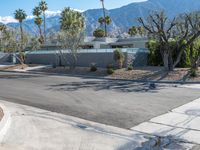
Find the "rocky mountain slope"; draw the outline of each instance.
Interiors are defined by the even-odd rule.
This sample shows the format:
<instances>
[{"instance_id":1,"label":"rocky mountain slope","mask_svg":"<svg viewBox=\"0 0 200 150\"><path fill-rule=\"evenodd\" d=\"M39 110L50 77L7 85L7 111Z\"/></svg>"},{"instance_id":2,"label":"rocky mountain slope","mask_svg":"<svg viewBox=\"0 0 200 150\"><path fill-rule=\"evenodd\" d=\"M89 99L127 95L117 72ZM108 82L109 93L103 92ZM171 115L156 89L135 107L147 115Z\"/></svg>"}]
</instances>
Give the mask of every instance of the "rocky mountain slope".
<instances>
[{"instance_id":1,"label":"rocky mountain slope","mask_svg":"<svg viewBox=\"0 0 200 150\"><path fill-rule=\"evenodd\" d=\"M145 17L150 13L153 11L159 11L164 10L169 17L171 18L177 15L178 14L186 12L190 12L200 10L200 1L196 0L148 0L148 1L137 3L132 3L130 4L117 9L107 10L107 14L111 16L113 22L112 23L109 27L110 32L111 32L116 35L123 32L126 32L130 26L138 24L137 19L139 17ZM98 20L99 17L102 16L102 9L93 9L83 12L83 13L86 19L86 31L85 31L87 35L91 35L94 30L98 27L99 27ZM59 31L59 15L51 17L48 17L47 22L47 30L50 31ZM38 32L33 20L28 20L24 22L24 27L26 31L32 34L36 34ZM7 25L14 28L19 26L19 24L17 23L10 23Z\"/></svg>"}]
</instances>

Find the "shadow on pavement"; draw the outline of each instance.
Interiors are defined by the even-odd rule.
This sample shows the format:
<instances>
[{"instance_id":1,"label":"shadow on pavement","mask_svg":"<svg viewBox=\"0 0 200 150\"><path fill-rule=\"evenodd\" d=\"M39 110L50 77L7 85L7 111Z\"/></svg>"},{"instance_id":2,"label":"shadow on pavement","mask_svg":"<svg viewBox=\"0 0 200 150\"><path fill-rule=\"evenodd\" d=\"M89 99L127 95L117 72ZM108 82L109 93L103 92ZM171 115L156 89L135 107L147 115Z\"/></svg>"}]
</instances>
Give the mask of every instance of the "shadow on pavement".
<instances>
[{"instance_id":1,"label":"shadow on pavement","mask_svg":"<svg viewBox=\"0 0 200 150\"><path fill-rule=\"evenodd\" d=\"M148 140L147 141L142 143L141 146L136 147L138 148L133 148L131 149L131 147L132 147L134 143L130 142L118 148L117 150L129 150L129 149L134 150L185 150L189 148L184 144L187 144L187 142L183 140L176 140L175 137L171 136L163 137L152 137L148 136L150 137L144 137Z\"/></svg>"},{"instance_id":2,"label":"shadow on pavement","mask_svg":"<svg viewBox=\"0 0 200 150\"><path fill-rule=\"evenodd\" d=\"M92 81L74 82L68 82L63 84L49 85L49 89L47 90L64 91L74 91L82 89L87 89L89 88L95 91L106 90L115 90L121 92L157 92L162 89L166 87L165 85L160 85L162 84L156 85L158 84L144 83L136 83L128 81L122 81L104 80L100 80L102 81L96 80L98 81Z\"/></svg>"}]
</instances>

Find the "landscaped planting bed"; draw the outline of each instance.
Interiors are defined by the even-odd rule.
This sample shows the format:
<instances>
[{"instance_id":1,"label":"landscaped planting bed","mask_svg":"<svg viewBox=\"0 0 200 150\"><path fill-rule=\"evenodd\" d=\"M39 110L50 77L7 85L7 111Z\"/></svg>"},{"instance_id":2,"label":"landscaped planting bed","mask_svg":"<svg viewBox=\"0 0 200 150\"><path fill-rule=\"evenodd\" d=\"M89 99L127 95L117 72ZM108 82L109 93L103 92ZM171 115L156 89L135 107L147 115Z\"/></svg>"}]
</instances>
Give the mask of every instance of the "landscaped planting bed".
<instances>
[{"instance_id":1,"label":"landscaped planting bed","mask_svg":"<svg viewBox=\"0 0 200 150\"><path fill-rule=\"evenodd\" d=\"M188 68L177 68L173 71L172 72L168 72L163 70L163 67L145 67L133 68L133 70L129 70L126 68L120 69L116 69L112 75L108 75L106 71L106 69L99 69L95 72L91 72L89 67L77 67L73 70L70 70L67 66L66 68L62 67L59 67L55 68L48 68L42 69L39 71L50 73L70 74L77 75L85 75L92 76L107 77L115 79L122 79L141 80L145 80L164 81L199 81L200 83L200 70L199 68L198 75L198 76L194 78L190 76L190 69Z\"/></svg>"},{"instance_id":2,"label":"landscaped planting bed","mask_svg":"<svg viewBox=\"0 0 200 150\"><path fill-rule=\"evenodd\" d=\"M199 67L198 76L194 78L190 76L190 69L188 68L177 68L173 70L175 71L168 72L163 70L163 67L141 67L139 68L134 68L133 70L127 71L127 69L120 69L115 71L115 72L111 77L118 79L125 79L142 80L147 80L164 81L199 81L200 83L200 69Z\"/></svg>"}]
</instances>

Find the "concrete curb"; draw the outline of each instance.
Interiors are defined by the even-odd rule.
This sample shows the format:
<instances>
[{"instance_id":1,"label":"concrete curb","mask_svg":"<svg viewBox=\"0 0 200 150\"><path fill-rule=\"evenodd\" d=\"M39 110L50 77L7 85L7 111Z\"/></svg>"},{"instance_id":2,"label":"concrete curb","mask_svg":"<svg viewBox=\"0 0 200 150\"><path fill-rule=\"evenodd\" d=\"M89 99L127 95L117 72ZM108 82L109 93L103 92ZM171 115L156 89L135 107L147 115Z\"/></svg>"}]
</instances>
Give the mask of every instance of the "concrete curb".
<instances>
[{"instance_id":1,"label":"concrete curb","mask_svg":"<svg viewBox=\"0 0 200 150\"><path fill-rule=\"evenodd\" d=\"M10 126L11 122L11 118L9 110L5 107L6 106L0 103L0 107L2 108L4 115L1 121L0 122L0 143L2 141L7 131Z\"/></svg>"},{"instance_id":2,"label":"concrete curb","mask_svg":"<svg viewBox=\"0 0 200 150\"><path fill-rule=\"evenodd\" d=\"M139 80L123 79L116 79L109 77L102 77L94 76L82 75L68 74L52 73L48 73L36 71L28 71L24 72L20 71L10 71L0 70L0 72L17 73L25 73L30 74L43 75L60 76L77 77L79 77L89 79L103 79L113 81L127 81L131 82L144 83L155 83L172 84L200 84L200 81L168 81L164 80L160 81L150 80Z\"/></svg>"}]
</instances>

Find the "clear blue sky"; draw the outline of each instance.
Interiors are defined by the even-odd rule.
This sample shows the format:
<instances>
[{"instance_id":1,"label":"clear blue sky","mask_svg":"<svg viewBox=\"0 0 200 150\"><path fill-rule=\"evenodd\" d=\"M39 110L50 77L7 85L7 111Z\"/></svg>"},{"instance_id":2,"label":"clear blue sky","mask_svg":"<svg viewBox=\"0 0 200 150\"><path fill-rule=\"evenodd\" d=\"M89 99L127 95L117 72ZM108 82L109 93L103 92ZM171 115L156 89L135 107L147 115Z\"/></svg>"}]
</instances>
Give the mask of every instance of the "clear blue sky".
<instances>
[{"instance_id":1,"label":"clear blue sky","mask_svg":"<svg viewBox=\"0 0 200 150\"><path fill-rule=\"evenodd\" d=\"M97 8L101 7L99 0L46 0L49 6L49 10L55 11L56 10L61 10L65 7L69 7L68 6L76 9L85 10L93 8ZM38 2L41 0L1 0L0 11L0 16L12 16L15 9L21 8L24 9L27 13L29 16L31 12L33 7L38 4ZM133 2L145 1L143 0L105 0L105 2L106 8L110 9L119 7Z\"/></svg>"}]
</instances>

